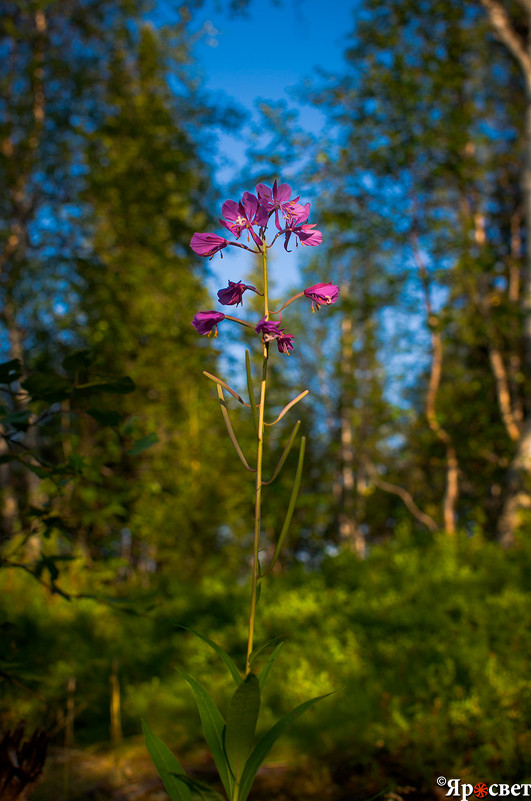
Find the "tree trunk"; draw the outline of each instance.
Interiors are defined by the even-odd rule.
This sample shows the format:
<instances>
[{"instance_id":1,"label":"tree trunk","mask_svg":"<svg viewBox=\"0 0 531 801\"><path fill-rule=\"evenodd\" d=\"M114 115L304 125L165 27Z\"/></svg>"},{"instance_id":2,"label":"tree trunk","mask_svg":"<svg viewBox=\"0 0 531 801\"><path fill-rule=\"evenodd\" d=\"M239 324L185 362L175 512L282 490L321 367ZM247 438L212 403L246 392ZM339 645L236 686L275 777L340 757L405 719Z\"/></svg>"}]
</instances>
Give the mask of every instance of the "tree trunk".
<instances>
[{"instance_id":1,"label":"tree trunk","mask_svg":"<svg viewBox=\"0 0 531 801\"><path fill-rule=\"evenodd\" d=\"M480 0L486 11L492 28L500 40L519 64L525 81L526 93L525 132L525 147L522 183L525 215L524 222L526 248L521 290L523 321L522 335L525 354L525 363L528 380L531 375L531 0L517 0L528 16L528 30L526 39L517 31L504 5L498 0ZM498 527L498 536L501 543L509 547L514 541L515 532L522 524L531 507L531 409L527 407L519 437L515 443L515 453L507 473L504 504Z\"/></svg>"}]
</instances>

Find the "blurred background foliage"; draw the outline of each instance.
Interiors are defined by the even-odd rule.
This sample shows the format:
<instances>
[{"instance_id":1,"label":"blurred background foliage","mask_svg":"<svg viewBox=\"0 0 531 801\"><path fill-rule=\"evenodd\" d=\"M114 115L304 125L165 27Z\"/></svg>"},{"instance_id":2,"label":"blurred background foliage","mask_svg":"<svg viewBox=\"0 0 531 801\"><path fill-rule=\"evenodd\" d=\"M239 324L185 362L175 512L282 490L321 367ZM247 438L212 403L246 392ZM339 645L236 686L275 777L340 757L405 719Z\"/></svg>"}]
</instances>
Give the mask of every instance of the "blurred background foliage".
<instances>
[{"instance_id":1,"label":"blurred background foliage","mask_svg":"<svg viewBox=\"0 0 531 801\"><path fill-rule=\"evenodd\" d=\"M336 798L406 787L430 797L438 774L473 781L530 781L531 686L528 674L531 570L529 465L531 356L529 230L521 175L526 149L524 76L506 47L494 37L481 2L363 0L346 39L343 75L319 73L299 86L299 98L325 115L324 132L304 131L291 108L260 101L261 123L247 143L247 166L231 188L216 186L214 130L238 135L245 118L237 106L203 91L192 53L194 13L201 3L184 6L136 0L0 0L0 625L0 718L2 729L45 727L54 750L136 748L142 718L174 748L201 762L199 720L176 666L198 675L223 704L230 680L210 650L181 625L212 638L244 663L253 492L223 430L214 388L201 371L222 375L243 392L241 348L226 325L216 341L200 339L189 323L196 310L215 307L206 287L212 272L187 246L194 231L219 230L215 212L224 198L252 189L257 181L289 180L312 204L312 219L324 233L324 245L301 265L300 283L334 280L342 286L338 306L313 315L305 300L286 309L297 352L273 363L271 404L279 409L305 386L311 390L299 413L309 440L305 478L289 541L260 600L259 637L287 636L265 703L264 726L305 698L335 690L335 694L300 720L272 758L315 777L314 796L335 787ZM265 492L264 551L271 551L290 495L291 456L281 480ZM78 798L88 798L52 770L35 798ZM530 35L523 2L506 2L507 21L523 43ZM244 411L228 401L244 450L252 448L251 424ZM267 464L275 465L294 419L293 415L271 440ZM253 3L226 3L227 20ZM247 275L226 277L260 283L251 260ZM272 286L275 298L290 296L284 281Z\"/></svg>"}]
</instances>

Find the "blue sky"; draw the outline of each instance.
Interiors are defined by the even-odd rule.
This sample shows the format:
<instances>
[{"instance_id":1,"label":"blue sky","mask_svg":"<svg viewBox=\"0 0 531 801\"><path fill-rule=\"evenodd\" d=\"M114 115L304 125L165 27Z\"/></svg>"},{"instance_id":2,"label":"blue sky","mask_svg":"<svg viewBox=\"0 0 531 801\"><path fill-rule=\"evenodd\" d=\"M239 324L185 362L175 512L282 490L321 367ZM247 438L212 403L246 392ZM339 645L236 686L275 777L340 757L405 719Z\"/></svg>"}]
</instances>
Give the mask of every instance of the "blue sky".
<instances>
[{"instance_id":1,"label":"blue sky","mask_svg":"<svg viewBox=\"0 0 531 801\"><path fill-rule=\"evenodd\" d=\"M341 70L347 34L352 28L354 3L337 0L284 0L279 7L269 0L252 0L246 16L229 16L218 8L215 0L207 0L203 8L194 13L193 29L202 32L194 48L195 57L203 74L204 88L215 93L220 92L243 108L248 119L257 119L256 105L259 98L271 101L287 100L290 106L298 109L300 123L314 133L320 131L325 120L318 111L298 104L292 91L304 79L314 76L318 67L333 72ZM234 137L221 134L218 139L219 162L216 172L217 182L222 185L245 165L245 130ZM222 261L216 256L211 263L214 273L211 289L224 285L229 277L233 280L244 278L249 265L248 258L244 252L231 247ZM294 284L298 279L297 266L299 259L311 256L307 250L285 254L280 242L273 249L275 272L281 284ZM254 191L254 186L242 186L242 191ZM319 223L311 217L309 221Z\"/></svg>"}]
</instances>

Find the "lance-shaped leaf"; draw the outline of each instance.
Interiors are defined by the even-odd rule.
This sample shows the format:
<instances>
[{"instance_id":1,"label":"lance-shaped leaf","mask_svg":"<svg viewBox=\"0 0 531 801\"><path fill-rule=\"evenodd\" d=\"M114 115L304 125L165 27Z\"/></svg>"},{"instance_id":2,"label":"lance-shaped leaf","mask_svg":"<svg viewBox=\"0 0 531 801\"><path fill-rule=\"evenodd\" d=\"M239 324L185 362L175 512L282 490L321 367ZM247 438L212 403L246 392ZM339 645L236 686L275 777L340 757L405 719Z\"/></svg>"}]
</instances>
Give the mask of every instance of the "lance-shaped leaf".
<instances>
[{"instance_id":1,"label":"lance-shaped leaf","mask_svg":"<svg viewBox=\"0 0 531 801\"><path fill-rule=\"evenodd\" d=\"M276 544L275 550L270 564L263 574L265 576L271 571L278 558L282 546L290 526L297 499L302 477L306 439L302 436L297 467L293 486L288 507L282 528Z\"/></svg>"},{"instance_id":2,"label":"lance-shaped leaf","mask_svg":"<svg viewBox=\"0 0 531 801\"><path fill-rule=\"evenodd\" d=\"M211 380L228 391L230 394L242 404L246 406L249 406L238 393L231 388L227 383L218 378L212 374L208 373L207 371L203 371L203 374Z\"/></svg>"},{"instance_id":3,"label":"lance-shaped leaf","mask_svg":"<svg viewBox=\"0 0 531 801\"><path fill-rule=\"evenodd\" d=\"M290 452L301 424L301 420L298 420L294 427L284 450L277 465L276 466L272 476L269 480L261 482L264 485L268 485L272 483L278 475L284 464Z\"/></svg>"},{"instance_id":4,"label":"lance-shaped leaf","mask_svg":"<svg viewBox=\"0 0 531 801\"><path fill-rule=\"evenodd\" d=\"M190 801L191 797L190 789L177 778L181 775L186 775L184 770L174 755L161 739L152 733L146 723L142 720L142 725L147 749L167 792L170 797L171 801Z\"/></svg>"},{"instance_id":5,"label":"lance-shaped leaf","mask_svg":"<svg viewBox=\"0 0 531 801\"><path fill-rule=\"evenodd\" d=\"M272 747L278 738L289 725L307 709L319 701L329 696L331 693L311 699L303 703L286 715L273 726L260 740L249 757L244 769L240 785L239 801L246 801L248 795L250 791L255 777L258 770L264 761Z\"/></svg>"},{"instance_id":6,"label":"lance-shaped leaf","mask_svg":"<svg viewBox=\"0 0 531 801\"><path fill-rule=\"evenodd\" d=\"M256 410L256 402L252 380L250 357L249 351L246 349L246 365L247 383L250 405L254 427L258 437L258 418Z\"/></svg>"},{"instance_id":7,"label":"lance-shaped leaf","mask_svg":"<svg viewBox=\"0 0 531 801\"><path fill-rule=\"evenodd\" d=\"M255 468L250 467L239 445L232 427L225 402L221 386L218 383L217 388L218 396L220 401L220 405L223 417L226 425L227 431L237 453L243 465L251 472L255 472Z\"/></svg>"},{"instance_id":8,"label":"lance-shaped leaf","mask_svg":"<svg viewBox=\"0 0 531 801\"><path fill-rule=\"evenodd\" d=\"M287 636L288 635L281 635L270 639L261 644L255 649L252 652L250 658L250 664L252 665L256 660L261 655L268 649L278 645L279 643L283 643Z\"/></svg>"},{"instance_id":9,"label":"lance-shaped leaf","mask_svg":"<svg viewBox=\"0 0 531 801\"><path fill-rule=\"evenodd\" d=\"M225 752L232 772L238 785L253 744L260 707L260 689L258 679L254 673L250 673L236 690L231 700L227 715L225 733Z\"/></svg>"},{"instance_id":10,"label":"lance-shaped leaf","mask_svg":"<svg viewBox=\"0 0 531 801\"><path fill-rule=\"evenodd\" d=\"M194 797L198 797L204 801L225 801L221 795L207 784L198 780L182 774L178 774L175 778L179 781L185 784L187 788L192 791Z\"/></svg>"},{"instance_id":11,"label":"lance-shaped leaf","mask_svg":"<svg viewBox=\"0 0 531 801\"><path fill-rule=\"evenodd\" d=\"M271 422L265 422L264 424L267 426L272 426L278 423L291 408L309 393L309 390L305 390L286 405L275 420Z\"/></svg>"},{"instance_id":12,"label":"lance-shaped leaf","mask_svg":"<svg viewBox=\"0 0 531 801\"><path fill-rule=\"evenodd\" d=\"M218 708L204 687L194 678L182 670L178 670L190 686L193 692L201 719L205 738L209 747L220 777L228 797L232 798L232 786L233 782L231 773L224 750L224 736L225 722Z\"/></svg>"},{"instance_id":13,"label":"lance-shaped leaf","mask_svg":"<svg viewBox=\"0 0 531 801\"><path fill-rule=\"evenodd\" d=\"M237 686L239 686L243 680L241 675L236 665L228 653L220 646L205 636L194 630L182 625L179 625L180 628L193 634L206 643L215 651L222 660L228 669Z\"/></svg>"},{"instance_id":14,"label":"lance-shaped leaf","mask_svg":"<svg viewBox=\"0 0 531 801\"><path fill-rule=\"evenodd\" d=\"M284 643L282 639L282 641L278 642L272 653L265 664L260 672L259 677L259 681L260 689L262 692L266 685L271 671L276 661L281 649Z\"/></svg>"}]
</instances>

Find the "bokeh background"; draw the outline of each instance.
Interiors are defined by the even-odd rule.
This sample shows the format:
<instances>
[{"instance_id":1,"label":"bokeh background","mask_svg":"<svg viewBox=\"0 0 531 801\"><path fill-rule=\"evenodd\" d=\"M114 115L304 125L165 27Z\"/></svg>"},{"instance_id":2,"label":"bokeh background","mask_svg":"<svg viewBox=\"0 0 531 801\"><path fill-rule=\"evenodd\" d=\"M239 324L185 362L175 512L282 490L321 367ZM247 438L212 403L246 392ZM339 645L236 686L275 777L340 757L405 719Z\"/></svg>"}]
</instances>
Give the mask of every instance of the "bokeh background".
<instances>
[{"instance_id":1,"label":"bokeh background","mask_svg":"<svg viewBox=\"0 0 531 801\"><path fill-rule=\"evenodd\" d=\"M213 776L192 697L176 666L195 674L225 708L231 683L216 655L182 626L214 639L244 665L254 490L227 437L208 370L245 393L244 348L258 356L260 342L223 323L216 338L200 337L190 323L196 311L217 308L216 291L230 280L260 285L260 270L252 255L233 247L203 260L188 247L193 232L225 233L218 221L223 201L278 179L312 205L310 219L323 234L323 245L285 252L279 240L270 252L271 294L278 304L316 282L332 281L341 287L339 302L314 314L306 298L288 306L281 320L295 337L294 353L272 358L271 403L278 410L305 388L310 395L273 431L265 458L274 467L297 417L308 439L305 474L290 536L259 601L258 638L287 637L263 705L263 728L309 697L335 692L303 716L275 748L252 796L257 799L440 799L437 777L515 784L531 781L531 683L529 678L531 574L531 219L529 67L530 17L525 0L199 1L182 5L166 0L0 0L0 729L13 743L43 729L49 745L44 774L32 790L35 801L151 801L165 797L140 737L142 717L199 779ZM289 499L296 458L291 456L279 481L266 492L262 552L271 555ZM253 452L252 422L231 398L230 412L244 451ZM0 756L0 789L13 765L6 738ZM240 316L258 320L259 300L247 293Z\"/></svg>"}]
</instances>

